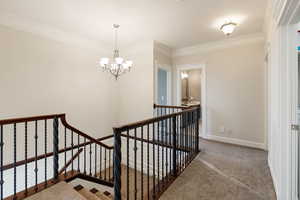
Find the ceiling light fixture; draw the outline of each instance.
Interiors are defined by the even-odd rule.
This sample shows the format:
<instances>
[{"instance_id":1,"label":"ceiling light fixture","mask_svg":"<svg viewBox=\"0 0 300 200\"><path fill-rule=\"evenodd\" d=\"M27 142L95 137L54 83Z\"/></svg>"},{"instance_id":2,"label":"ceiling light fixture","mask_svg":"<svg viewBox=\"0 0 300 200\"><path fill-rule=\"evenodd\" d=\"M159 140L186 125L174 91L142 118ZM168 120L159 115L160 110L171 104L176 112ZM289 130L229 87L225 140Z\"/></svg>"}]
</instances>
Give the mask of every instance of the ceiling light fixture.
<instances>
[{"instance_id":1,"label":"ceiling light fixture","mask_svg":"<svg viewBox=\"0 0 300 200\"><path fill-rule=\"evenodd\" d=\"M133 62L129 60L126 61L119 55L118 42L117 32L120 25L116 24L113 24L113 28L115 29L115 45L113 53L113 57L111 61L109 58L101 58L100 62L99 63L103 70L103 71L107 71L111 73L116 79L117 80L119 76L127 72L129 72L132 66Z\"/></svg>"},{"instance_id":2,"label":"ceiling light fixture","mask_svg":"<svg viewBox=\"0 0 300 200\"><path fill-rule=\"evenodd\" d=\"M220 29L224 34L228 36L233 33L233 32L235 29L237 25L236 23L230 22L228 23L226 23L221 26Z\"/></svg>"},{"instance_id":3,"label":"ceiling light fixture","mask_svg":"<svg viewBox=\"0 0 300 200\"><path fill-rule=\"evenodd\" d=\"M183 79L187 79L189 77L188 73L184 72L181 73L181 78Z\"/></svg>"}]
</instances>

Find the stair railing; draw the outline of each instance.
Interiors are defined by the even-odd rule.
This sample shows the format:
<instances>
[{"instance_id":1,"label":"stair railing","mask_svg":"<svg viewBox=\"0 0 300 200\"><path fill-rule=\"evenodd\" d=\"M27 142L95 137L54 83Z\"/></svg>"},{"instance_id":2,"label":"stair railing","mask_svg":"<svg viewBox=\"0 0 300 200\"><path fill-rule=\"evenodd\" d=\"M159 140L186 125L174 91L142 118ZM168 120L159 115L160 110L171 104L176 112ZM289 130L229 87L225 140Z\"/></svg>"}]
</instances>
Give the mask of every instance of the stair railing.
<instances>
[{"instance_id":1,"label":"stair railing","mask_svg":"<svg viewBox=\"0 0 300 200\"><path fill-rule=\"evenodd\" d=\"M189 164L199 152L199 134L200 106L187 107L165 106L155 105L155 107L164 110L157 112L157 117L114 128L114 200L129 199L158 199L176 178Z\"/></svg>"},{"instance_id":2,"label":"stair railing","mask_svg":"<svg viewBox=\"0 0 300 200\"><path fill-rule=\"evenodd\" d=\"M4 120L0 120L0 199L22 199L38 192L62 180L68 181L77 178L81 178L98 183L113 186L113 176L112 165L113 147L102 142L113 137L111 136L95 139L70 125L66 121L65 114L57 114L53 115L48 115L14 119Z\"/></svg>"}]
</instances>

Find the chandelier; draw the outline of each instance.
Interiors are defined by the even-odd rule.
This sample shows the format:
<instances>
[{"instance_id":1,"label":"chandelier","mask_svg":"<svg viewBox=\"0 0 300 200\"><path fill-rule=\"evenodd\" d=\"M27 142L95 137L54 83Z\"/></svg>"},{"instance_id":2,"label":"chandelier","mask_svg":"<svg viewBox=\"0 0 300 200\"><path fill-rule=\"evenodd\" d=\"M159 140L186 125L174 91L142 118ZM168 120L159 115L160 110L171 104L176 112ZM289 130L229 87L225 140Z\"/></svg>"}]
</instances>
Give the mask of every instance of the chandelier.
<instances>
[{"instance_id":1,"label":"chandelier","mask_svg":"<svg viewBox=\"0 0 300 200\"><path fill-rule=\"evenodd\" d=\"M220 29L224 34L228 36L232 34L235 29L237 25L238 24L231 22L230 22L223 24L220 28Z\"/></svg>"},{"instance_id":2,"label":"chandelier","mask_svg":"<svg viewBox=\"0 0 300 200\"><path fill-rule=\"evenodd\" d=\"M129 72L132 66L133 62L129 60L124 60L124 58L120 57L119 53L118 44L118 28L121 26L117 24L113 24L113 27L115 31L115 43L114 48L113 55L112 59L106 58L101 58L100 63L101 68L102 66L103 71L106 71L112 74L116 79L117 80L119 76L127 72Z\"/></svg>"}]
</instances>

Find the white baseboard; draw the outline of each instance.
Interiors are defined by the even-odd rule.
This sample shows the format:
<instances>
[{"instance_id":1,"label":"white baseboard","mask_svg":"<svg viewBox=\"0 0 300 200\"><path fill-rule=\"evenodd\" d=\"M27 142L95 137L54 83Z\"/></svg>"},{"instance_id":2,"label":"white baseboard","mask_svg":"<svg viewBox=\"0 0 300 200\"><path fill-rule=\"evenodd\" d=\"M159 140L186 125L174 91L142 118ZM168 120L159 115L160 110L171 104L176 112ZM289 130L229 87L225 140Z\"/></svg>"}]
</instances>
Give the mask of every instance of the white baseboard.
<instances>
[{"instance_id":1,"label":"white baseboard","mask_svg":"<svg viewBox=\"0 0 300 200\"><path fill-rule=\"evenodd\" d=\"M275 191L277 197L279 197L279 195L278 190L279 192L278 188L278 185L276 177L273 175L275 175L274 171L273 166L270 160L270 157L268 157L268 164L270 171L271 176L272 178Z\"/></svg>"},{"instance_id":2,"label":"white baseboard","mask_svg":"<svg viewBox=\"0 0 300 200\"><path fill-rule=\"evenodd\" d=\"M238 139L226 137L223 137L209 134L204 137L206 139L207 139L221 142L233 144L249 147L257 148L260 149L267 150L266 145L267 144L262 143L258 143L245 140Z\"/></svg>"}]
</instances>

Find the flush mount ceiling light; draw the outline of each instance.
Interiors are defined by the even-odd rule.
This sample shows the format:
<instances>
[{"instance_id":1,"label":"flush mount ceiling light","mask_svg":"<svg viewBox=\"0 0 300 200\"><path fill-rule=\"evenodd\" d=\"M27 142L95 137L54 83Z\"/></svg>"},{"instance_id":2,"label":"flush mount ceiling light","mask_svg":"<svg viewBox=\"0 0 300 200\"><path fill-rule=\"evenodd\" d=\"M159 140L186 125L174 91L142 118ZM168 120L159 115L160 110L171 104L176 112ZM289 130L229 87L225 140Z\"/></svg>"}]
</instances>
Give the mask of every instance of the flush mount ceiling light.
<instances>
[{"instance_id":1,"label":"flush mount ceiling light","mask_svg":"<svg viewBox=\"0 0 300 200\"><path fill-rule=\"evenodd\" d=\"M183 72L181 74L181 78L184 79L185 79L189 77L188 74L189 73Z\"/></svg>"},{"instance_id":2,"label":"flush mount ceiling light","mask_svg":"<svg viewBox=\"0 0 300 200\"><path fill-rule=\"evenodd\" d=\"M113 53L113 56L111 60L108 58L101 58L100 62L99 63L103 70L103 71L107 71L111 73L116 79L117 80L119 76L127 72L129 72L132 66L133 62L129 60L125 61L124 58L120 57L119 53L118 44L117 32L120 25L116 24L113 24L113 28L115 29L115 45Z\"/></svg>"},{"instance_id":3,"label":"flush mount ceiling light","mask_svg":"<svg viewBox=\"0 0 300 200\"><path fill-rule=\"evenodd\" d=\"M228 36L233 33L233 32L235 29L237 25L236 23L230 22L228 23L226 23L221 26L220 29L224 34Z\"/></svg>"}]
</instances>

